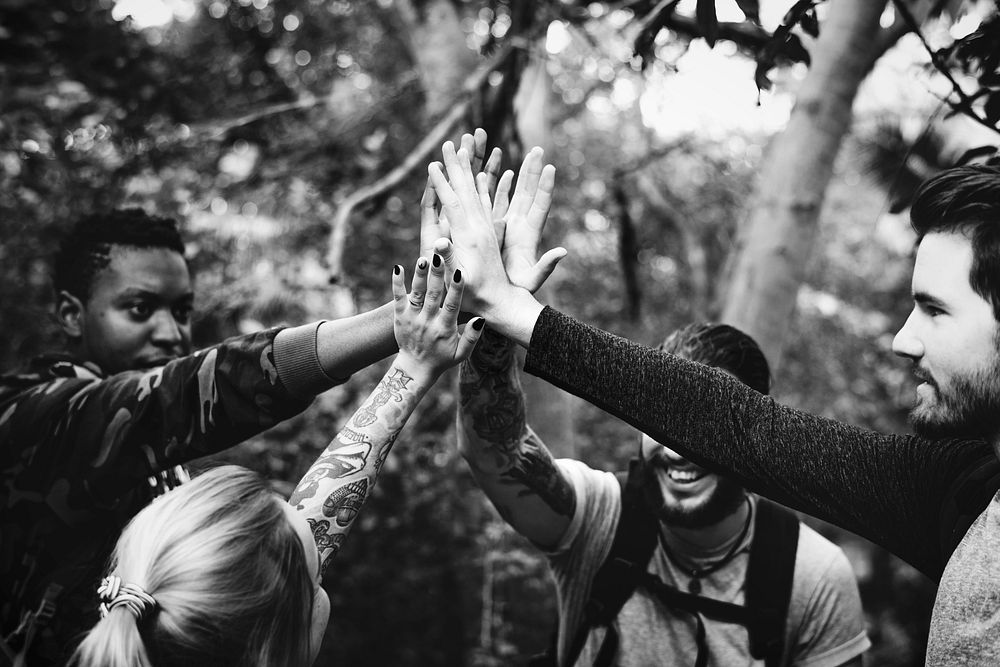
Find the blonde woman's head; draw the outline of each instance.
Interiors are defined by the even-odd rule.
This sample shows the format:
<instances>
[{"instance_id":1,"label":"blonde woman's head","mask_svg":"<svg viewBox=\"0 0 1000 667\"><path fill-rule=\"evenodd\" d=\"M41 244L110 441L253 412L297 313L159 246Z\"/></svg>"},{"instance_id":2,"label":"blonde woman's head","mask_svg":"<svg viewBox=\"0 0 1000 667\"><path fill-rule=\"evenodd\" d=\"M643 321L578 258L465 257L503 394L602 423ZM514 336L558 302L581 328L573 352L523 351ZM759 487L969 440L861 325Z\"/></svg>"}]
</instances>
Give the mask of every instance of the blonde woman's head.
<instances>
[{"instance_id":1,"label":"blonde woman's head","mask_svg":"<svg viewBox=\"0 0 1000 667\"><path fill-rule=\"evenodd\" d=\"M155 501L136 516L124 530L114 551L110 571L124 582L139 587L155 600L156 608L141 621L125 606L114 607L89 633L74 657L82 667L179 667L216 666L307 667L314 658L328 620L329 602L319 583L319 561L307 521L272 492L266 481L254 472L235 466L215 468Z\"/></svg>"}]
</instances>

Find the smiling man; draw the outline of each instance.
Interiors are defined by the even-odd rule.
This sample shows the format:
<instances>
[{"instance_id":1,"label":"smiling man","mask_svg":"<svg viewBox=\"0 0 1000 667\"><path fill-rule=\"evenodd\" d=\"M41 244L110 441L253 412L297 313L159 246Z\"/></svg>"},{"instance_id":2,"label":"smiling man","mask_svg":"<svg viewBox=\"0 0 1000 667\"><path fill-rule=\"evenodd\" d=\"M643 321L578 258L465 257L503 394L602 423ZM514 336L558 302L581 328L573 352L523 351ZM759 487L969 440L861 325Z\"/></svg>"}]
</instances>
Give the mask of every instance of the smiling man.
<instances>
[{"instance_id":1,"label":"smiling man","mask_svg":"<svg viewBox=\"0 0 1000 667\"><path fill-rule=\"evenodd\" d=\"M0 390L0 664L62 665L80 631L93 624L97 611L92 598L100 572L122 527L154 497L187 479L180 464L236 444L306 409L315 395L343 381L355 371L396 351L391 305L352 317L236 337L201 352L191 353L192 282L176 222L134 209L92 215L77 222L64 240L55 262L56 315L66 337L66 352L35 359L24 373L2 377Z\"/></svg>"},{"instance_id":2,"label":"smiling man","mask_svg":"<svg viewBox=\"0 0 1000 667\"><path fill-rule=\"evenodd\" d=\"M439 166L428 168L437 194L448 213L453 247L446 241L437 244L449 266L460 264L466 279L467 309L485 317L492 328L528 349L525 370L583 398L626 421L694 461L730 473L751 490L861 535L898 555L938 583L927 648L928 666L1000 665L1000 405L1000 164L970 165L946 170L920 186L911 208L911 219L919 241L912 283L914 309L894 341L895 352L911 359L921 384L913 414L916 436L878 433L787 408L723 375L616 337L547 308L507 278L491 221L485 213L469 169L447 143L444 152L447 180Z\"/></svg>"},{"instance_id":3,"label":"smiling man","mask_svg":"<svg viewBox=\"0 0 1000 667\"><path fill-rule=\"evenodd\" d=\"M496 334L487 335L462 369L460 448L478 482L509 524L547 552L560 595L557 639L544 664L568 666L745 665L832 667L861 664L861 654L869 647L859 595L851 567L842 552L786 510L750 494L735 480L697 466L645 435L627 476L595 471L577 460L554 460L525 420L524 398L514 361L514 345ZM770 375L764 355L752 339L728 325L690 325L668 337L660 349L723 370L763 394L769 391ZM772 608L780 609L762 627L754 624Z\"/></svg>"}]
</instances>

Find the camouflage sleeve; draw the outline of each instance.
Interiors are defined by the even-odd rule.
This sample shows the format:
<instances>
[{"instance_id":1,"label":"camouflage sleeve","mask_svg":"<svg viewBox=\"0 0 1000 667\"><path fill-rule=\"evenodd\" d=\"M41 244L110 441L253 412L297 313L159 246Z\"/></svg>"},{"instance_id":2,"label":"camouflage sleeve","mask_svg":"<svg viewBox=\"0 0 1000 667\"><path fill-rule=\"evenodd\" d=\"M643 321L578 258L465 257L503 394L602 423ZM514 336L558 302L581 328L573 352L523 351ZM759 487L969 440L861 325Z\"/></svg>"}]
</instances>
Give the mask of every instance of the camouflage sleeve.
<instances>
[{"instance_id":1,"label":"camouflage sleeve","mask_svg":"<svg viewBox=\"0 0 1000 667\"><path fill-rule=\"evenodd\" d=\"M236 338L153 370L122 373L102 380L67 378L47 382L22 393L10 404L0 408L0 442L4 442L4 475L21 477L32 468L54 480L57 470L74 469L74 477L82 477L91 494L111 500L121 491L168 467L230 447L304 410L319 387L313 382L311 395L300 386L289 387L274 360L276 329ZM300 336L307 349L310 337ZM311 353L315 354L314 335Z\"/></svg>"}]
</instances>

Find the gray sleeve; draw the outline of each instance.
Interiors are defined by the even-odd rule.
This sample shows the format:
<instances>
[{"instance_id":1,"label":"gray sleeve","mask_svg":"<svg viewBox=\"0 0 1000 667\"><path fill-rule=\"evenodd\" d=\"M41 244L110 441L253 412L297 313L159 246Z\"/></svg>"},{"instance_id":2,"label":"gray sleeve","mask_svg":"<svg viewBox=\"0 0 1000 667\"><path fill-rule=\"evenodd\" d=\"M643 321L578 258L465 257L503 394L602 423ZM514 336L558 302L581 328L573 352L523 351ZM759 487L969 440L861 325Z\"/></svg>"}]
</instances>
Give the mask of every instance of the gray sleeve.
<instances>
[{"instance_id":1,"label":"gray sleeve","mask_svg":"<svg viewBox=\"0 0 1000 667\"><path fill-rule=\"evenodd\" d=\"M282 381L293 395L303 397L312 397L346 381L347 378L337 379L329 377L322 368L317 351L317 332L323 320L282 330L274 338L273 351L276 370Z\"/></svg>"},{"instance_id":2,"label":"gray sleeve","mask_svg":"<svg viewBox=\"0 0 1000 667\"><path fill-rule=\"evenodd\" d=\"M947 543L955 527L943 508L955 497L956 485L976 466L995 459L989 444L978 441L926 441L915 437L880 434L791 409L752 390L721 371L665 354L581 323L546 307L535 325L524 369L590 402L629 423L703 467L735 477L750 490L864 536L902 557L932 578L938 578L954 544Z\"/></svg>"},{"instance_id":3,"label":"gray sleeve","mask_svg":"<svg viewBox=\"0 0 1000 667\"><path fill-rule=\"evenodd\" d=\"M559 458L556 463L573 486L577 501L575 514L560 544L547 553L557 590L559 610L559 636L558 649L560 663L577 631L594 577L610 551L621 510L621 488L613 474L594 470L579 461Z\"/></svg>"}]
</instances>

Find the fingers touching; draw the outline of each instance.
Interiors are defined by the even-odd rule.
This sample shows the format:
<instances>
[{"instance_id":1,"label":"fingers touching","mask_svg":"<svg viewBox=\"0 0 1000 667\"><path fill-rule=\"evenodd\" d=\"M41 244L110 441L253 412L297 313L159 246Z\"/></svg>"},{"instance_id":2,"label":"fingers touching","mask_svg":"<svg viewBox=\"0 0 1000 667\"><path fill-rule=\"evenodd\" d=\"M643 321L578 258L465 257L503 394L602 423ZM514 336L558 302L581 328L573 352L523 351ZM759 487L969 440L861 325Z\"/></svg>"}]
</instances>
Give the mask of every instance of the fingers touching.
<instances>
[{"instance_id":1,"label":"fingers touching","mask_svg":"<svg viewBox=\"0 0 1000 667\"><path fill-rule=\"evenodd\" d=\"M484 322L482 318L474 318L464 330L459 329L458 321L465 286L461 270L457 269L451 272L443 257L435 253L430 261L422 257L416 262L410 292L405 288L405 273L402 266L394 266L391 282L394 301L394 328L400 351L399 363L431 380L448 368L467 358L481 335ZM446 279L451 273L451 281Z\"/></svg>"}]
</instances>

